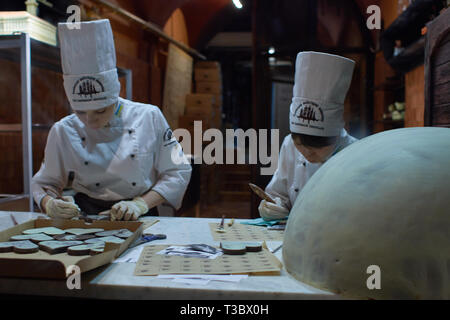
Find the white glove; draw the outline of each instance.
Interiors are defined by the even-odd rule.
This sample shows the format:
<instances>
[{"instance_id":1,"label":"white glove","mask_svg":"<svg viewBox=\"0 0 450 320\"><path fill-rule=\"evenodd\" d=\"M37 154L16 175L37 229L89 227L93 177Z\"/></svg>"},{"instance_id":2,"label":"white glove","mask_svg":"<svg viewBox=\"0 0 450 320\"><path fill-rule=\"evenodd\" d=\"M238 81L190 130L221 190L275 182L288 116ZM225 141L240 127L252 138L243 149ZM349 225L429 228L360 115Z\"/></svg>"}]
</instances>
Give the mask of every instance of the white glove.
<instances>
[{"instance_id":1,"label":"white glove","mask_svg":"<svg viewBox=\"0 0 450 320\"><path fill-rule=\"evenodd\" d=\"M144 199L140 197L137 197L130 201L121 201L112 206L110 213L111 217L111 221L120 220L126 220L124 221L133 220L137 220L139 216L145 214L149 209Z\"/></svg>"},{"instance_id":2,"label":"white glove","mask_svg":"<svg viewBox=\"0 0 450 320\"><path fill-rule=\"evenodd\" d=\"M284 207L281 204L281 199L279 198L275 198L276 204L269 202L265 200L262 200L258 208L260 215L265 221L269 221L273 220L284 219L289 215L289 210L288 210Z\"/></svg>"},{"instance_id":3,"label":"white glove","mask_svg":"<svg viewBox=\"0 0 450 320\"><path fill-rule=\"evenodd\" d=\"M54 218L70 219L79 215L81 209L76 204L73 197L69 196L65 196L61 198L63 199L58 199L52 198L48 200L45 206L46 213L49 217Z\"/></svg>"}]
</instances>

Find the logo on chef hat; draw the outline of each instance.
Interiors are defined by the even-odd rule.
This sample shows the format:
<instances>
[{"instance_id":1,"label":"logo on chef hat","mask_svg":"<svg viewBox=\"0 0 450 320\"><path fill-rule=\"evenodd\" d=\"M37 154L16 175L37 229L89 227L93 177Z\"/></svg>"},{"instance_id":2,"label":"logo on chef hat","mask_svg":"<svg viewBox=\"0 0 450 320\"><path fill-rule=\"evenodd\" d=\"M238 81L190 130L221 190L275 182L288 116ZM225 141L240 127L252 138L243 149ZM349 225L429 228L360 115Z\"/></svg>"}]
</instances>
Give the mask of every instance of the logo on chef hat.
<instances>
[{"instance_id":1,"label":"logo on chef hat","mask_svg":"<svg viewBox=\"0 0 450 320\"><path fill-rule=\"evenodd\" d=\"M73 87L72 94L79 97L79 99L74 99L74 101L90 101L94 100L107 99L105 98L95 98L95 96L101 93L105 92L103 84L97 79L93 77L86 76L81 78L76 81Z\"/></svg>"},{"instance_id":2,"label":"logo on chef hat","mask_svg":"<svg viewBox=\"0 0 450 320\"><path fill-rule=\"evenodd\" d=\"M309 125L311 121L316 122L324 122L324 115L323 111L319 105L311 101L305 101L300 103L300 105L296 107L293 116L301 121L308 122Z\"/></svg>"}]
</instances>

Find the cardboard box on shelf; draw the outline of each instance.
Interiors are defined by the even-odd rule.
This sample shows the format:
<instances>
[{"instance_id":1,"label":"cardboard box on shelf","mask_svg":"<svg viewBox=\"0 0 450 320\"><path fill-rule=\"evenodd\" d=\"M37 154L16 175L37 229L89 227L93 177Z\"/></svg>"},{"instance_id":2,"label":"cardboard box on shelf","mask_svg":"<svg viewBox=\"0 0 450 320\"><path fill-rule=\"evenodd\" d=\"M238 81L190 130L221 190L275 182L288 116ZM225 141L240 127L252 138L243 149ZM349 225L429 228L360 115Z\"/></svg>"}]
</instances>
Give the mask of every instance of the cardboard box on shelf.
<instances>
[{"instance_id":1,"label":"cardboard box on shelf","mask_svg":"<svg viewBox=\"0 0 450 320\"><path fill-rule=\"evenodd\" d=\"M212 105L208 107L200 107L192 106L185 109L185 115L192 116L208 116L211 120L214 116L214 108Z\"/></svg>"},{"instance_id":2,"label":"cardboard box on shelf","mask_svg":"<svg viewBox=\"0 0 450 320\"><path fill-rule=\"evenodd\" d=\"M221 94L222 92L222 83L217 81L196 81L196 93L201 93L216 94Z\"/></svg>"},{"instance_id":3,"label":"cardboard box on shelf","mask_svg":"<svg viewBox=\"0 0 450 320\"><path fill-rule=\"evenodd\" d=\"M209 115L203 115L197 114L199 115L184 115L179 117L178 125L178 129L179 128L187 129L190 133L192 139L194 136L194 122L197 121L201 121L201 124L202 132L210 128L212 117Z\"/></svg>"},{"instance_id":4,"label":"cardboard box on shelf","mask_svg":"<svg viewBox=\"0 0 450 320\"><path fill-rule=\"evenodd\" d=\"M220 69L220 63L217 61L199 61L195 63L195 68L202 69Z\"/></svg>"},{"instance_id":5,"label":"cardboard box on shelf","mask_svg":"<svg viewBox=\"0 0 450 320\"><path fill-rule=\"evenodd\" d=\"M194 75L195 81L216 81L221 82L222 76L221 78L221 73L220 69L207 69L195 68L194 71Z\"/></svg>"},{"instance_id":6,"label":"cardboard box on shelf","mask_svg":"<svg viewBox=\"0 0 450 320\"><path fill-rule=\"evenodd\" d=\"M216 104L216 96L212 94L197 93L194 93L186 95L186 109L191 107L200 108L209 108Z\"/></svg>"},{"instance_id":7,"label":"cardboard box on shelf","mask_svg":"<svg viewBox=\"0 0 450 320\"><path fill-rule=\"evenodd\" d=\"M53 255L41 250L35 253L21 254L12 252L0 253L0 277L42 278L51 279L64 279L68 277L72 271L68 267L75 265L79 267L81 272L88 271L112 262L117 257L127 249L129 245L135 241L141 234L143 230L143 222L119 221L95 221L91 223L87 223L81 220L45 219L34 219L26 222L0 232L0 242L7 242L12 236L21 234L25 230L36 228L51 227L55 227L60 229L79 228L101 228L105 230L127 229L134 233L121 244L106 243L103 253L92 256L72 256L65 253L53 254Z\"/></svg>"}]
</instances>

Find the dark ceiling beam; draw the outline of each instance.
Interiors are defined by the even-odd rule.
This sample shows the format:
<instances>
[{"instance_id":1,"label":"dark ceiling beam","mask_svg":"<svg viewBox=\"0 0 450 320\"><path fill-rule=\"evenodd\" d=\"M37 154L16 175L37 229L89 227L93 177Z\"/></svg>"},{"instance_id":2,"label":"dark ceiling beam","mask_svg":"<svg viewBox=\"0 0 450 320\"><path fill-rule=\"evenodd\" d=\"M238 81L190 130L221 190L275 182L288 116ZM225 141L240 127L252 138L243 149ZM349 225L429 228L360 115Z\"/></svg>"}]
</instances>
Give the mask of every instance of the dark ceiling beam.
<instances>
[{"instance_id":1,"label":"dark ceiling beam","mask_svg":"<svg viewBox=\"0 0 450 320\"><path fill-rule=\"evenodd\" d=\"M162 28L164 27L168 20L176 9L181 8L185 4L192 0L132 0L135 4L137 11L141 17L148 21L151 21L155 24Z\"/></svg>"},{"instance_id":2,"label":"dark ceiling beam","mask_svg":"<svg viewBox=\"0 0 450 320\"><path fill-rule=\"evenodd\" d=\"M151 22L146 21L139 17L125 10L120 7L105 0L92 0L95 2L103 6L108 8L126 18L138 24L143 28L148 31L171 43L187 53L197 58L204 60L206 60L206 57L197 51L174 39L169 36L157 25Z\"/></svg>"}]
</instances>

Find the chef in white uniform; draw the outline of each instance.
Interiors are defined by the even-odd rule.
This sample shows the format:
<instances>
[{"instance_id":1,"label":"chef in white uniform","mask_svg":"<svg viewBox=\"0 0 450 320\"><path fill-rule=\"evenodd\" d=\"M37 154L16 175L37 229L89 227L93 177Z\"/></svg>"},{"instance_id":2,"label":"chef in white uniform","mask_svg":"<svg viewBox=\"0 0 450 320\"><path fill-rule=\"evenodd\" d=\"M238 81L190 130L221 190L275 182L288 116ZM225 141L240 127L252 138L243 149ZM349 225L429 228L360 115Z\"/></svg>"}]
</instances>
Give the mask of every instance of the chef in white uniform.
<instances>
[{"instance_id":1,"label":"chef in white uniform","mask_svg":"<svg viewBox=\"0 0 450 320\"><path fill-rule=\"evenodd\" d=\"M82 23L80 29L69 29L66 23L58 24L65 91L74 113L55 123L49 132L43 164L32 180L32 190L34 198L39 207L51 217L68 219L79 215L81 211L95 215L108 209L112 220L134 220L162 203L167 203L177 210L180 206L191 175L191 165L186 161L179 161L185 158L163 115L157 106L132 102L119 97L120 85L117 74L115 50L113 36L109 20L100 20ZM63 188L70 186L77 194L73 197L61 197ZM172 161L172 153L176 159Z\"/></svg>"},{"instance_id":2,"label":"chef in white uniform","mask_svg":"<svg viewBox=\"0 0 450 320\"><path fill-rule=\"evenodd\" d=\"M265 191L274 198L276 204L262 200L258 208L261 216L266 220L283 219L287 217L299 193L314 173L332 156L356 140L345 131L343 118L345 98L351 83L354 67L354 61L339 56L315 52L300 52L297 56L294 88L289 118L291 134L285 138L281 147L277 169Z\"/></svg>"}]
</instances>

